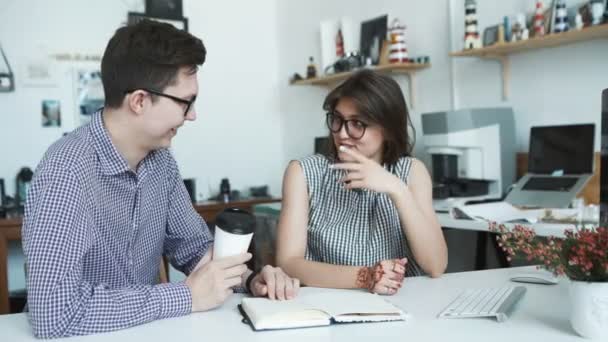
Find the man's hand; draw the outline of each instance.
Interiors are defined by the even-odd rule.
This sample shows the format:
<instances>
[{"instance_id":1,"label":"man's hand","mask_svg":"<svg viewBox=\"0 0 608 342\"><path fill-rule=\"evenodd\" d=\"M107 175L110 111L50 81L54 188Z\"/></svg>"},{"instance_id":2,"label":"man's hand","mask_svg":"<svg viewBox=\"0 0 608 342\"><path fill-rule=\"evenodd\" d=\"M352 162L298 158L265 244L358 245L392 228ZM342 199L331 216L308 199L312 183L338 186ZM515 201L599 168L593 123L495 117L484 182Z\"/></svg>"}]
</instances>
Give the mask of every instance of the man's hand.
<instances>
[{"instance_id":1,"label":"man's hand","mask_svg":"<svg viewBox=\"0 0 608 342\"><path fill-rule=\"evenodd\" d=\"M207 263L197 266L193 272L186 278L185 283L190 289L192 296L192 312L205 311L216 307L222 304L229 295L233 293L232 287L240 285L242 274L248 270L245 264L253 255L246 253L233 256L212 260Z\"/></svg>"},{"instance_id":2,"label":"man's hand","mask_svg":"<svg viewBox=\"0 0 608 342\"><path fill-rule=\"evenodd\" d=\"M297 295L300 287L300 281L295 278L291 278L283 272L281 268L266 265L252 280L250 286L250 291L253 296L264 297L266 296L272 300L277 299L279 300L292 299Z\"/></svg>"}]
</instances>

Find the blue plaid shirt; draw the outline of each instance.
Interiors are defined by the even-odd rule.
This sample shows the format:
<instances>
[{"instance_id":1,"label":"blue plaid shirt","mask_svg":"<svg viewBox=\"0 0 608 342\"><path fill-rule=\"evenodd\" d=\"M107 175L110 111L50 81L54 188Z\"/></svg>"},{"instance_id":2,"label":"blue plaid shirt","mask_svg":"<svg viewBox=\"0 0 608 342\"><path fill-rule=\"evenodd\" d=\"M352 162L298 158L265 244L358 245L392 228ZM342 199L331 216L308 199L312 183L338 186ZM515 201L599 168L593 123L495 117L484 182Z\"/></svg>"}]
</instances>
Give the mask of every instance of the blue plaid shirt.
<instances>
[{"instance_id":1,"label":"blue plaid shirt","mask_svg":"<svg viewBox=\"0 0 608 342\"><path fill-rule=\"evenodd\" d=\"M174 159L167 149L152 152L140 163L137 172L132 171L113 145L103 124L102 112L94 114L91 122L64 137L50 147L37 168L27 199L23 230L24 250L28 267L27 287L30 320L36 336L46 338L95 333L124 328L163 318L190 314L192 302L190 290L184 283L157 284L161 257L164 252L174 267L186 274L190 273L212 244L212 237L206 224L193 208Z\"/></svg>"}]
</instances>

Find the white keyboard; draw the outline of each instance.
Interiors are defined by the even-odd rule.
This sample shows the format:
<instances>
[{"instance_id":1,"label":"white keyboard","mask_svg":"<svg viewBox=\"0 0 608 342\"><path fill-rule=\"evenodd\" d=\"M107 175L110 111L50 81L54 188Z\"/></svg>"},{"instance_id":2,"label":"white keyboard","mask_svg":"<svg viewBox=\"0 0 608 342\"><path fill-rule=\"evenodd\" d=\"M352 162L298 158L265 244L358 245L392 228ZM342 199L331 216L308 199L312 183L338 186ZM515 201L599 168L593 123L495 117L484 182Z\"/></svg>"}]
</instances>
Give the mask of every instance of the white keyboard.
<instances>
[{"instance_id":1,"label":"white keyboard","mask_svg":"<svg viewBox=\"0 0 608 342\"><path fill-rule=\"evenodd\" d=\"M508 317L514 306L525 293L527 289L523 286L506 286L499 288L489 288L473 289L467 290L462 293L439 314L438 318L462 318L485 317L495 317L498 322L504 322Z\"/></svg>"}]
</instances>

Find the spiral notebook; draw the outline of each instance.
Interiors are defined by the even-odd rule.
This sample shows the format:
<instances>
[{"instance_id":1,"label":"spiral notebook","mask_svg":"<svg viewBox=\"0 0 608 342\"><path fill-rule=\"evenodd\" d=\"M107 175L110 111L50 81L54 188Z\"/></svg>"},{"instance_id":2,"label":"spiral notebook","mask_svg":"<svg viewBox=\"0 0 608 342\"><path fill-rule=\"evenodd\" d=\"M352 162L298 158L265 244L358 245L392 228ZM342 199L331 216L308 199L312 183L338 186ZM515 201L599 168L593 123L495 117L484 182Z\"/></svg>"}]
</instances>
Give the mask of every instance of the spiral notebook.
<instances>
[{"instance_id":1,"label":"spiral notebook","mask_svg":"<svg viewBox=\"0 0 608 342\"><path fill-rule=\"evenodd\" d=\"M320 326L326 326L337 323L353 323L399 321L404 321L409 316L406 312L387 301L384 297L359 290L347 290L307 287L303 287L295 299L283 301L271 300L264 298L243 298L239 309L244 317L244 322L250 324L255 331L263 330L286 329Z\"/></svg>"}]
</instances>

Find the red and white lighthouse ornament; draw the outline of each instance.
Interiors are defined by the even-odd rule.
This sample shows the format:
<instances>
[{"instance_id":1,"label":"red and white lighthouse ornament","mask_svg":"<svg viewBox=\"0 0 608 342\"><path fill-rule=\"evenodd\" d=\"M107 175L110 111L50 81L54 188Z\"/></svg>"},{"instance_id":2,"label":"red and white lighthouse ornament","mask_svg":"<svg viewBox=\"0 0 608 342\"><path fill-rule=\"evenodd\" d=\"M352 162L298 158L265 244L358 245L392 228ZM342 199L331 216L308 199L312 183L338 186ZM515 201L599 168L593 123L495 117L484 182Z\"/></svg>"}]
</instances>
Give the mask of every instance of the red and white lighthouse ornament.
<instances>
[{"instance_id":1,"label":"red and white lighthouse ornament","mask_svg":"<svg viewBox=\"0 0 608 342\"><path fill-rule=\"evenodd\" d=\"M543 5L542 1L538 0L537 0L536 4L536 8L534 18L534 25L533 23L534 31L534 36L544 36L545 34L545 22Z\"/></svg>"},{"instance_id":2,"label":"red and white lighthouse ornament","mask_svg":"<svg viewBox=\"0 0 608 342\"><path fill-rule=\"evenodd\" d=\"M401 25L399 20L396 17L393 21L389 30L390 43L389 54L389 63L403 63L408 62L408 56L407 45L405 39L405 25Z\"/></svg>"}]
</instances>

